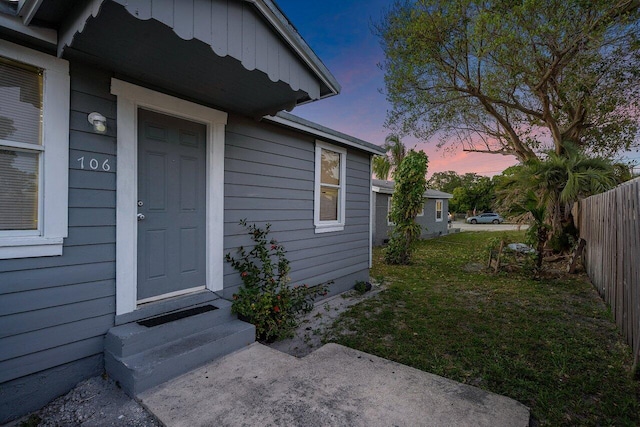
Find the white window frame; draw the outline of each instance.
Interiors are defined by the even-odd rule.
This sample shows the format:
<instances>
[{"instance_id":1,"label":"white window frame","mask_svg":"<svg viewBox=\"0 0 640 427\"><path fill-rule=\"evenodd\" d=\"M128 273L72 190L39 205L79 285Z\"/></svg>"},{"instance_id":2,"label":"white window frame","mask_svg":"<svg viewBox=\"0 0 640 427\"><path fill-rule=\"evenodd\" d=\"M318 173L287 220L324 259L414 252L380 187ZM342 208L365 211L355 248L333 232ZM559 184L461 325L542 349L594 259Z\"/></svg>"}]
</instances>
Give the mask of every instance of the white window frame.
<instances>
[{"instance_id":1,"label":"white window frame","mask_svg":"<svg viewBox=\"0 0 640 427\"><path fill-rule=\"evenodd\" d=\"M344 230L346 213L346 169L347 149L320 141L316 141L315 152L315 164L314 207L314 219L315 233L335 232ZM320 221L320 214L321 178L321 153L323 149L338 153L340 158L340 183L338 189L338 216L337 220L329 221Z\"/></svg>"},{"instance_id":2,"label":"white window frame","mask_svg":"<svg viewBox=\"0 0 640 427\"><path fill-rule=\"evenodd\" d=\"M43 100L42 140L40 146L3 141L0 143L1 147L27 149L40 152L38 200L38 230L12 231L0 232L0 259L9 259L63 255L63 240L68 234L68 178L70 90L69 66L67 61L2 40L0 40L0 56L15 61L33 66L43 70Z\"/></svg>"},{"instance_id":3,"label":"white window frame","mask_svg":"<svg viewBox=\"0 0 640 427\"><path fill-rule=\"evenodd\" d=\"M442 222L444 217L444 204L442 199L439 199L435 201L435 221L438 222ZM440 218L438 218L438 206L440 206Z\"/></svg>"}]
</instances>

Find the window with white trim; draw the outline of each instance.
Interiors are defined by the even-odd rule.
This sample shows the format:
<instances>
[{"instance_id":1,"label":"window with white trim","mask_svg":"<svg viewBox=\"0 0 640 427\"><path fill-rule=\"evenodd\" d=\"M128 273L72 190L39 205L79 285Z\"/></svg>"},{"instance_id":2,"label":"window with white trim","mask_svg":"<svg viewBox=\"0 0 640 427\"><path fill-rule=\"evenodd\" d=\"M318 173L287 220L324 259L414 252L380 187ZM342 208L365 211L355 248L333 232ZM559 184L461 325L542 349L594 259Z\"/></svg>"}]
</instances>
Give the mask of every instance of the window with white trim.
<instances>
[{"instance_id":1,"label":"window with white trim","mask_svg":"<svg viewBox=\"0 0 640 427\"><path fill-rule=\"evenodd\" d=\"M344 230L345 220L346 182L346 149L317 141L315 151L315 166L314 217L315 233L339 231Z\"/></svg>"},{"instance_id":2,"label":"window with white trim","mask_svg":"<svg viewBox=\"0 0 640 427\"><path fill-rule=\"evenodd\" d=\"M436 200L435 207L435 222L439 222L443 221L443 200Z\"/></svg>"},{"instance_id":3,"label":"window with white trim","mask_svg":"<svg viewBox=\"0 0 640 427\"><path fill-rule=\"evenodd\" d=\"M67 61L0 40L0 259L61 255L63 238L67 236L69 101L69 78Z\"/></svg>"}]
</instances>

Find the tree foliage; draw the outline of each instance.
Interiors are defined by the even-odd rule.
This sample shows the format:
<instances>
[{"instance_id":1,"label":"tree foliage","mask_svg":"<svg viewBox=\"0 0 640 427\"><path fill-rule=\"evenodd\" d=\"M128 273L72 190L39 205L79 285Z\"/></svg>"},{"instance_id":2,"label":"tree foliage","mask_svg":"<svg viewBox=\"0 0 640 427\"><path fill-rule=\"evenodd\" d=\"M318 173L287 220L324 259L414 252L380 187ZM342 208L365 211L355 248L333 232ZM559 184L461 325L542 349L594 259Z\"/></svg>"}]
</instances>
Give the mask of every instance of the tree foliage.
<instances>
[{"instance_id":1,"label":"tree foliage","mask_svg":"<svg viewBox=\"0 0 640 427\"><path fill-rule=\"evenodd\" d=\"M491 211L495 198L495 194L493 181L490 178L473 174L464 174L467 175L475 175L476 179L469 182L463 182L462 186L455 189L453 193L453 197L450 202L450 209L456 212Z\"/></svg>"},{"instance_id":2,"label":"tree foliage","mask_svg":"<svg viewBox=\"0 0 640 427\"><path fill-rule=\"evenodd\" d=\"M393 134L386 137L383 147L387 152L385 156L374 156L372 168L377 178L383 180L388 180L389 176L402 161L406 154L406 148L400 139L398 135Z\"/></svg>"},{"instance_id":3,"label":"tree foliage","mask_svg":"<svg viewBox=\"0 0 640 427\"><path fill-rule=\"evenodd\" d=\"M428 187L434 189L452 194L454 190L462 185L462 181L461 176L454 171L447 171L443 172L437 172L432 175L428 182Z\"/></svg>"},{"instance_id":4,"label":"tree foliage","mask_svg":"<svg viewBox=\"0 0 640 427\"><path fill-rule=\"evenodd\" d=\"M573 204L581 198L606 191L620 183L616 168L608 159L588 156L573 144L567 143L563 154L558 154L554 151L549 151L543 160L533 159L520 166L510 168L508 174L503 174L497 191L499 203L503 211L519 214L523 207L529 207L524 210L532 213L534 207L544 213L545 217L541 223L547 224L552 238L557 240L556 249L563 249L569 242L573 230L573 221L571 210ZM537 202L532 205L532 199Z\"/></svg>"},{"instance_id":5,"label":"tree foliage","mask_svg":"<svg viewBox=\"0 0 640 427\"><path fill-rule=\"evenodd\" d=\"M449 210L452 212L459 212L486 211L491 209L495 199L494 183L492 179L473 173L467 173L460 175L453 171L448 171L434 173L428 183L428 187L452 194L453 198L449 202Z\"/></svg>"},{"instance_id":6,"label":"tree foliage","mask_svg":"<svg viewBox=\"0 0 640 427\"><path fill-rule=\"evenodd\" d=\"M607 155L637 144L640 91L640 0L491 0L480 2L476 0L415 0L395 2L376 27L386 58L383 64L387 96L393 107L389 113L387 126L400 132L409 132L424 140L438 134L441 145L453 140L465 150L513 155L521 161L528 161L551 149L561 155L567 142L589 152Z\"/></svg>"},{"instance_id":7,"label":"tree foliage","mask_svg":"<svg viewBox=\"0 0 640 427\"><path fill-rule=\"evenodd\" d=\"M389 218L395 225L391 232L389 243L385 251L385 262L392 264L398 264L405 265L410 263L415 241L419 238L421 231L420 225L416 223L415 218L422 211L424 203L424 194L426 190L426 176L428 161L427 155L422 151L410 150L395 170L393 176L395 183L394 193L392 197L392 204Z\"/></svg>"}]
</instances>

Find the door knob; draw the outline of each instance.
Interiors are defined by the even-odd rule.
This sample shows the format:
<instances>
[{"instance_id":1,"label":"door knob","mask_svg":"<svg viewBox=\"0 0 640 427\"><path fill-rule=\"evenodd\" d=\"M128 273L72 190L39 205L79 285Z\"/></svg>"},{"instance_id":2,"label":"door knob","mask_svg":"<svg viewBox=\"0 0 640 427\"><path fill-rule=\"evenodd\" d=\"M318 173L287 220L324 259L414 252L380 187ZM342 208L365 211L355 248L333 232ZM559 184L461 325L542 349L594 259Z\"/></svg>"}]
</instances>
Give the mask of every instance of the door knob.
<instances>
[{"instance_id":1,"label":"door knob","mask_svg":"<svg viewBox=\"0 0 640 427\"><path fill-rule=\"evenodd\" d=\"M138 213L137 216L138 221L141 221L145 219L145 215L140 213Z\"/></svg>"}]
</instances>

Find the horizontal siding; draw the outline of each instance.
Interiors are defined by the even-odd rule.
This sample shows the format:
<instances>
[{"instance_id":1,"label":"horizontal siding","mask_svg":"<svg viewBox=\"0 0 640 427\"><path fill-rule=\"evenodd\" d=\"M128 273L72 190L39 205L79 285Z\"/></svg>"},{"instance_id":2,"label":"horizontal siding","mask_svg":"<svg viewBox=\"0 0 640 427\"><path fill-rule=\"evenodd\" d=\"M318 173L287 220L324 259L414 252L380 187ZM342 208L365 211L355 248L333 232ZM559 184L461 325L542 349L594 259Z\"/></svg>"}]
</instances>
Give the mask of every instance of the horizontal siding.
<instances>
[{"instance_id":1,"label":"horizontal siding","mask_svg":"<svg viewBox=\"0 0 640 427\"><path fill-rule=\"evenodd\" d=\"M347 149L346 225L344 231L316 234L313 223L314 201L315 137L296 132L267 123L258 123L231 116L227 128L225 170L225 253L234 254L239 246L248 247L252 243L244 228L239 225L238 220L246 218L248 222L264 227L267 223L271 224L271 237L284 245L292 268L290 275L293 283L306 283L311 285L347 277L367 277L369 254L369 215L370 185L369 156L353 149ZM242 283L239 276L227 262L224 267L224 296L231 296Z\"/></svg>"},{"instance_id":2,"label":"horizontal siding","mask_svg":"<svg viewBox=\"0 0 640 427\"><path fill-rule=\"evenodd\" d=\"M61 261L66 266L72 266L80 264L85 264L98 263L113 260L115 256L115 248L113 244L106 244L102 245L91 245L80 247L65 247L63 251L63 256L59 257L46 257L34 259L30 258L23 258L0 264L0 272L19 271L28 271L32 269L36 269L60 266ZM64 274L63 270L60 274Z\"/></svg>"},{"instance_id":3,"label":"horizontal siding","mask_svg":"<svg viewBox=\"0 0 640 427\"><path fill-rule=\"evenodd\" d=\"M0 338L13 336L33 331L33 324L37 324L39 328L44 329L52 328L61 324L66 324L80 321L86 318L86 313L89 312L96 316L109 315L115 311L115 299L112 295L108 297L93 299L76 303L71 303L67 302L63 305L51 307L30 312L25 312L13 315L6 321L0 320Z\"/></svg>"},{"instance_id":4,"label":"horizontal siding","mask_svg":"<svg viewBox=\"0 0 640 427\"><path fill-rule=\"evenodd\" d=\"M42 371L44 366L47 368L59 366L68 362L70 355L73 355L73 361L79 360L85 357L102 354L104 337L100 336L87 339L73 342L38 352L25 355L18 358L14 358L6 361L0 362L0 383Z\"/></svg>"},{"instance_id":5,"label":"horizontal siding","mask_svg":"<svg viewBox=\"0 0 640 427\"><path fill-rule=\"evenodd\" d=\"M69 232L64 244L62 256L0 260L0 383L101 354L103 336L113 324L115 309L115 251L116 173L117 169L116 148L116 98L110 94L110 74L91 68L71 63L71 92L69 174ZM95 134L87 120L87 114L96 110L108 118L108 132L104 135Z\"/></svg>"},{"instance_id":6,"label":"horizontal siding","mask_svg":"<svg viewBox=\"0 0 640 427\"><path fill-rule=\"evenodd\" d=\"M23 313L71 304L114 296L114 280L102 280L94 282L76 284L29 291L19 292L8 294L3 296L3 304L0 308L0 316L6 316L10 314Z\"/></svg>"},{"instance_id":7,"label":"horizontal siding","mask_svg":"<svg viewBox=\"0 0 640 427\"><path fill-rule=\"evenodd\" d=\"M56 347L62 344L70 343L87 339L105 334L112 324L113 320L113 315L104 315L96 317L86 317L76 322L59 324L43 329L37 329L40 325L35 325L30 329L36 329L25 333L9 337L3 338L3 345L0 349L0 362L28 354L46 350ZM65 342L60 343L62 336Z\"/></svg>"},{"instance_id":8,"label":"horizontal siding","mask_svg":"<svg viewBox=\"0 0 640 427\"><path fill-rule=\"evenodd\" d=\"M74 268L68 268L68 266L61 266L42 269L33 269L26 272L22 270L4 273L0 273L0 283L2 283L2 297L7 294L14 292L24 292L34 290L50 288L88 282L95 280L100 280L115 279L115 261L94 264L85 264L74 266Z\"/></svg>"}]
</instances>

